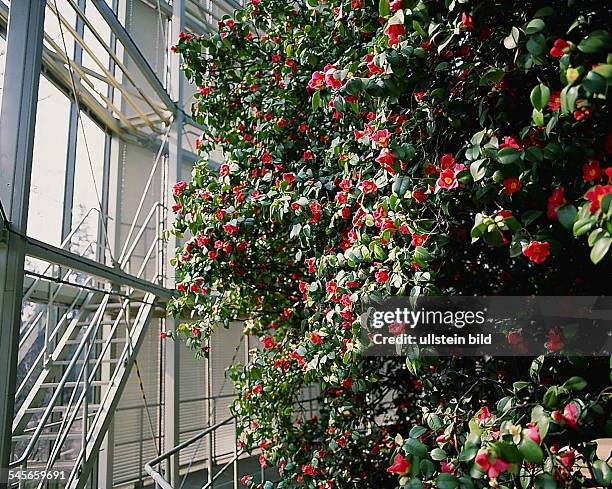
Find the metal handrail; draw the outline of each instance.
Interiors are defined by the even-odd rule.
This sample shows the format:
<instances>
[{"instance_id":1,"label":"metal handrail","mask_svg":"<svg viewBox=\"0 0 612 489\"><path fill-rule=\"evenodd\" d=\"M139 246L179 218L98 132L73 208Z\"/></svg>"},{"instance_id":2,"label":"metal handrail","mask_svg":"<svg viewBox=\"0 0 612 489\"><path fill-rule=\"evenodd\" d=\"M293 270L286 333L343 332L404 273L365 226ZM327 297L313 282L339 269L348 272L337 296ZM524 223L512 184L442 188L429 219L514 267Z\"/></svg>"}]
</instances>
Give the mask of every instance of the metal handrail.
<instances>
[{"instance_id":1,"label":"metal handrail","mask_svg":"<svg viewBox=\"0 0 612 489\"><path fill-rule=\"evenodd\" d=\"M144 467L146 472L158 485L164 489L174 489L164 478L160 473L153 469L153 466L157 465L161 462L168 459L173 455L196 442L215 431L220 427L225 425L236 418L236 415L232 415L227 418L213 425L209 426L199 433L187 440L172 448L146 463ZM239 455L235 453L234 457L230 463L234 463L237 459ZM210 487L210 482L204 487ZM211 453L208 457L212 457Z\"/></svg>"}]
</instances>

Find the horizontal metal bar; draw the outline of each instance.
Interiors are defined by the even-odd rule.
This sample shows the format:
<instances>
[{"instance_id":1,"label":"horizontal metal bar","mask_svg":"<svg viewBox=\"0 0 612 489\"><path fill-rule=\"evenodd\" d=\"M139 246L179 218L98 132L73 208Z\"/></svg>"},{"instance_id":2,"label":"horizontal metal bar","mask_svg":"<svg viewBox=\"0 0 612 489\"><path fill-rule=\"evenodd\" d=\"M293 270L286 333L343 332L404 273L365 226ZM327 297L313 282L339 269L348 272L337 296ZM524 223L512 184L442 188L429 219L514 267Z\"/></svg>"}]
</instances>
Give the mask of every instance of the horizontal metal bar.
<instances>
[{"instance_id":1,"label":"horizontal metal bar","mask_svg":"<svg viewBox=\"0 0 612 489\"><path fill-rule=\"evenodd\" d=\"M101 278L105 279L111 282L132 287L138 290L145 291L153 294L160 298L169 298L175 295L173 291L164 287L157 285L129 274L118 268L112 268L88 258L82 257L70 252L32 238L28 237L26 243L26 255L53 263L66 266L78 271Z\"/></svg>"},{"instance_id":2,"label":"horizontal metal bar","mask_svg":"<svg viewBox=\"0 0 612 489\"><path fill-rule=\"evenodd\" d=\"M236 417L233 415L213 425L208 427L196 435L169 450L150 461L145 466L145 471L153 477L152 473L156 473L151 467L168 458L183 449L189 446L218 428L232 421Z\"/></svg>"}]
</instances>

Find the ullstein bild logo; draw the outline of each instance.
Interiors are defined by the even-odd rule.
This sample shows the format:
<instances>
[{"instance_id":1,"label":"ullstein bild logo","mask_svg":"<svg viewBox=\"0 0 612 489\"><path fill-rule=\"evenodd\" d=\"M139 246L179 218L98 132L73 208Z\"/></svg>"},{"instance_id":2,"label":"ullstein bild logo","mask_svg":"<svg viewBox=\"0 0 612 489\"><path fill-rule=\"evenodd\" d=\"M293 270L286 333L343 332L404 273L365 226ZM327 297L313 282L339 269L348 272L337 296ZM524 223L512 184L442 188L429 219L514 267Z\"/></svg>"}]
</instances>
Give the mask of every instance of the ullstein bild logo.
<instances>
[{"instance_id":1,"label":"ullstein bild logo","mask_svg":"<svg viewBox=\"0 0 612 489\"><path fill-rule=\"evenodd\" d=\"M609 355L612 350L612 305L609 297L540 296L492 297L443 297L423 296L417 298L399 297L370 298L364 303L361 317L363 353L368 356L441 355L478 356L485 355L508 356L551 354Z\"/></svg>"}]
</instances>

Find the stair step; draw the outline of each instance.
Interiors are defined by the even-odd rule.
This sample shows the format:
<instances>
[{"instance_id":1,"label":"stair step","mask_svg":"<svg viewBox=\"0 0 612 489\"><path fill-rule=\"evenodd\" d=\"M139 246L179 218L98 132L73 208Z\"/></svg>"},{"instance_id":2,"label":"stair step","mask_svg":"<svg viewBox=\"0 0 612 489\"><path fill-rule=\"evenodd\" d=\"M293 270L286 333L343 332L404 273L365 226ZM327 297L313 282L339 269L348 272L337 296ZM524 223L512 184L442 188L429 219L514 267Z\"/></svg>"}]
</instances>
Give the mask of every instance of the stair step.
<instances>
[{"instance_id":1,"label":"stair step","mask_svg":"<svg viewBox=\"0 0 612 489\"><path fill-rule=\"evenodd\" d=\"M102 364L111 364L118 363L119 360L115 358L111 359L103 359L101 360L93 358L90 358L88 361L89 364L94 364L98 362ZM68 365L73 361L71 360L59 360L57 361L52 361L53 365L59 366ZM85 361L80 359L76 361L76 364L83 364Z\"/></svg>"},{"instance_id":2,"label":"stair step","mask_svg":"<svg viewBox=\"0 0 612 489\"><path fill-rule=\"evenodd\" d=\"M79 344L83 341L78 339L75 339L71 340L67 340L65 343L68 345L72 345ZM123 343L127 340L124 338L115 338L111 339L110 343ZM97 339L92 342L95 344L105 344L107 340L101 339Z\"/></svg>"},{"instance_id":3,"label":"stair step","mask_svg":"<svg viewBox=\"0 0 612 489\"><path fill-rule=\"evenodd\" d=\"M39 436L38 440L53 440L58 439L59 433L44 433ZM13 435L11 438L13 442L18 441L29 441L33 436L26 434L22 435ZM83 434L80 432L71 432L66 435L66 438L72 439L76 438L81 439Z\"/></svg>"},{"instance_id":4,"label":"stair step","mask_svg":"<svg viewBox=\"0 0 612 489\"><path fill-rule=\"evenodd\" d=\"M93 387L101 387L109 384L111 382L105 381L92 381L89 385ZM50 382L46 383L42 383L40 388L55 388L59 386L60 382ZM84 382L66 382L63 386L68 388L78 386L82 386Z\"/></svg>"},{"instance_id":5,"label":"stair step","mask_svg":"<svg viewBox=\"0 0 612 489\"><path fill-rule=\"evenodd\" d=\"M29 408L24 411L29 414L41 413L45 411L48 407L42 406L39 407ZM68 408L67 406L54 406L52 411L57 412L66 412ZM97 410L100 406L97 404L89 404L88 408L90 411Z\"/></svg>"}]
</instances>

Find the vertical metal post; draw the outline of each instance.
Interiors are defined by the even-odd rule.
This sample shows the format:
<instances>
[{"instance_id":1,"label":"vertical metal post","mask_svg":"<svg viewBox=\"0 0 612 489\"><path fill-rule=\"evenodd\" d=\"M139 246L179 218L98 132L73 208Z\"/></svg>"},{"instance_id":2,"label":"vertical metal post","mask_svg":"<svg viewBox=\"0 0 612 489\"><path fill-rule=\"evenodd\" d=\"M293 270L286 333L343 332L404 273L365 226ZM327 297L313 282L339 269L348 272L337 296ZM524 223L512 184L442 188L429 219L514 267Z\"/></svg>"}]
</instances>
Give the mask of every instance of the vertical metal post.
<instances>
[{"instance_id":1,"label":"vertical metal post","mask_svg":"<svg viewBox=\"0 0 612 489\"><path fill-rule=\"evenodd\" d=\"M61 236L62 242L70 232L72 227L72 220L73 204L75 183L76 161L77 144L79 125L79 112L80 108L74 99L74 93L70 98L71 102L69 118L67 145L65 182L63 206L63 214ZM75 41L74 46L73 59L78 65L82 65L83 50L81 46ZM75 29L82 39L84 35L84 23L80 16L76 15ZM81 10L85 11L86 5L86 0L78 0L78 5ZM80 80L71 72L75 86L80 86Z\"/></svg>"},{"instance_id":2,"label":"vertical metal post","mask_svg":"<svg viewBox=\"0 0 612 489\"><path fill-rule=\"evenodd\" d=\"M0 198L13 232L3 234L7 239L0 238L0 359L0 447L0 467L7 467L10 459L16 375L26 243L24 237L27 227L34 136L41 60L45 7L45 0L32 0L28 2L11 1L6 42L6 61L0 123Z\"/></svg>"},{"instance_id":3,"label":"vertical metal post","mask_svg":"<svg viewBox=\"0 0 612 489\"><path fill-rule=\"evenodd\" d=\"M208 426L213 426L215 423L215 401L213 397L212 379L213 379L212 371L211 346L212 341L209 337L208 342L208 356L205 361L205 374L206 404ZM207 437L207 477L208 487L213 488L213 473L214 451L214 445L213 441L214 431L211 431Z\"/></svg>"},{"instance_id":4,"label":"vertical metal post","mask_svg":"<svg viewBox=\"0 0 612 489\"><path fill-rule=\"evenodd\" d=\"M238 447L237 443L238 439L238 422L237 417L234 417L234 421L233 425L234 429L234 441L233 454L234 458L233 467L233 489L238 489L239 485L239 470L238 451Z\"/></svg>"},{"instance_id":5,"label":"vertical metal post","mask_svg":"<svg viewBox=\"0 0 612 489\"><path fill-rule=\"evenodd\" d=\"M179 351L180 345L173 341L167 341L166 346L166 357L164 373L164 403L165 407L164 420L164 449L169 450L180 442L179 410L180 404L180 373ZM182 134L184 117L181 111L177 109L174 116L169 137L169 153L162 193L164 197L165 210L167 217L166 222L170 223L172 217L169 211L172 201L172 185L181 178L182 152ZM171 32L168 38L169 73L168 88L171 99L182 109L184 93L183 92L184 78L180 68L180 58L170 52L170 45L176 42L184 27L185 0L174 0L171 23ZM179 486L179 455L176 454L169 459L166 469L166 478L174 488ZM166 273L166 286L173 289L175 285L175 275L174 268L169 265L169 256L165 255ZM177 242L171 238L168 243L169 252L173 252ZM174 321L169 319L164 326L169 329L174 329Z\"/></svg>"}]
</instances>

